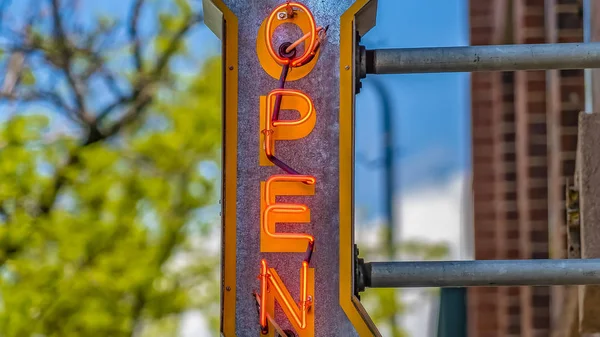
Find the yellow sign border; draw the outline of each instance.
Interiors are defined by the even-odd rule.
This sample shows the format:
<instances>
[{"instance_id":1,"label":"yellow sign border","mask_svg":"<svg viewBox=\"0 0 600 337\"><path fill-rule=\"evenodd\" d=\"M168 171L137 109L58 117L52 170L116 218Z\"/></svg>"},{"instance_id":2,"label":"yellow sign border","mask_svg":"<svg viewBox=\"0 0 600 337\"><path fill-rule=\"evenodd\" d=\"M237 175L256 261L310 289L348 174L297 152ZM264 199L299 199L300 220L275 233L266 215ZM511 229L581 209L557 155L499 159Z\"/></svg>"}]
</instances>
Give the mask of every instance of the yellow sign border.
<instances>
[{"instance_id":1,"label":"yellow sign border","mask_svg":"<svg viewBox=\"0 0 600 337\"><path fill-rule=\"evenodd\" d=\"M353 284L353 262L354 257L352 211L353 134L354 80L355 17L370 0L356 0L340 18L340 133L339 162L340 178L339 182L340 218L339 228L340 238L339 242L340 264L340 305L360 336L381 336L354 293ZM236 229L237 133L238 95L238 19L222 0L210 0L223 15L224 34L223 38L224 44L224 77L225 81L223 125L225 130L223 144L228 151L224 151L224 170L225 174L223 196L224 209L223 216L223 241L236 242ZM235 332L236 312L236 245L226 245L223 250L223 268L221 332L226 337L236 336Z\"/></svg>"},{"instance_id":2,"label":"yellow sign border","mask_svg":"<svg viewBox=\"0 0 600 337\"><path fill-rule=\"evenodd\" d=\"M223 64L224 74L224 100L223 127L224 125L223 145L226 150L223 155L223 167L226 179L223 179L223 221L222 242L236 243L237 189L237 144L238 128L237 124L238 110L238 58L238 19L222 0L211 0L223 16L224 33L222 39L224 60ZM236 322L236 244L224 245L222 252L223 265L222 270L223 275L221 307L221 331L224 336L236 336L235 330Z\"/></svg>"},{"instance_id":3,"label":"yellow sign border","mask_svg":"<svg viewBox=\"0 0 600 337\"><path fill-rule=\"evenodd\" d=\"M372 0L356 0L340 18L340 99L339 123L340 127L339 142L339 215L340 219L339 226L339 245L340 267L339 278L340 286L339 290L340 304L352 324L360 336L380 336L379 332L354 293L353 281L354 277L353 267L354 263L353 219L352 215L353 199L353 142L355 79L354 73L355 69L354 63L355 47L355 16Z\"/></svg>"}]
</instances>

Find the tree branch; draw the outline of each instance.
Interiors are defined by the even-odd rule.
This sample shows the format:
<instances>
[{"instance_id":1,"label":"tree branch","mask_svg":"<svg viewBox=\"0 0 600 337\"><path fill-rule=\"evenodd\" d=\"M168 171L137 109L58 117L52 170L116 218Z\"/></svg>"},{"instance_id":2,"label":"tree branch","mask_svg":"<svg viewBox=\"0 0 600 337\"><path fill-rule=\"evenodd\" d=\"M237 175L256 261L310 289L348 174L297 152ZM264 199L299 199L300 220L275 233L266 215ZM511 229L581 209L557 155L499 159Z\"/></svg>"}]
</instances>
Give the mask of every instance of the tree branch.
<instances>
[{"instance_id":1,"label":"tree branch","mask_svg":"<svg viewBox=\"0 0 600 337\"><path fill-rule=\"evenodd\" d=\"M106 69L100 69L99 74L107 87L112 93L115 97L122 97L125 95L124 94L118 84L117 80L114 75L110 70Z\"/></svg>"},{"instance_id":2,"label":"tree branch","mask_svg":"<svg viewBox=\"0 0 600 337\"><path fill-rule=\"evenodd\" d=\"M84 99L84 92L83 85L76 78L72 72L71 68L72 58L73 54L67 38L65 32L60 11L59 0L52 0L52 13L54 25L53 31L55 38L62 53L63 58L60 63L60 65L65 75L73 93L80 117L85 123L91 126L95 123L95 119L88 113Z\"/></svg>"},{"instance_id":3,"label":"tree branch","mask_svg":"<svg viewBox=\"0 0 600 337\"><path fill-rule=\"evenodd\" d=\"M25 54L21 52L11 53L6 69L3 84L1 89L0 87L0 96L3 94L13 94L17 85L20 81L24 66L25 62ZM10 118L14 113L14 104L10 104L10 107L6 109L5 116L3 117Z\"/></svg>"},{"instance_id":4,"label":"tree branch","mask_svg":"<svg viewBox=\"0 0 600 337\"><path fill-rule=\"evenodd\" d=\"M75 55L81 54L85 57L93 60L93 56L80 50L70 42L60 12L59 0L50 0L52 5L50 14L53 19L53 34L57 49L53 47L42 36L35 40L29 40L30 35L19 32L19 38L24 38L19 45L14 46L13 50L22 51L25 56L31 53L39 52L50 67L55 68L64 73L74 97L75 106L68 104L58 91L37 90L18 94L1 92L0 98L21 100L27 102L47 102L65 112L79 123L85 123L89 128L89 133L79 146L70 153L65 163L59 168L50 187L44 193L37 211L32 216L47 216L53 208L62 188L68 181L66 172L80 162L80 153L85 147L104 140L117 134L124 128L143 115L153 101L159 83L169 63L175 55L182 40L192 27L203 19L200 15L190 16L180 28L173 35L164 51L158 56L155 64L150 71L145 74L140 71L137 75L137 80L133 82L131 93L125 97L120 91L114 78L110 73L105 78L112 91L119 94L115 101L95 115L89 112L86 106L84 80L73 73L73 64ZM106 118L117 108L127 106L123 117L115 123L103 130L99 129L99 122ZM143 1L137 0L132 15L131 25L137 25L137 19L133 20L135 16L139 17ZM4 264L9 255L0 256L0 266ZM140 64L142 66L141 43L137 53L134 49L134 54L139 53ZM138 39L137 27L129 33ZM21 248L15 248L10 254L17 254ZM176 244L176 241L170 241L166 245ZM100 67L96 72L102 71Z\"/></svg>"},{"instance_id":5,"label":"tree branch","mask_svg":"<svg viewBox=\"0 0 600 337\"><path fill-rule=\"evenodd\" d=\"M24 65L25 57L24 53L20 52L15 52L10 56L5 74L1 92L6 93L12 93L14 90L18 82L22 72Z\"/></svg>"},{"instance_id":6,"label":"tree branch","mask_svg":"<svg viewBox=\"0 0 600 337\"><path fill-rule=\"evenodd\" d=\"M138 96L131 107L127 111L120 121L116 122L109 128L105 131L103 135L105 138L113 136L126 126L134 121L144 113L147 107L153 100L153 96L150 87L146 87L145 91L138 94ZM90 140L92 144L98 140Z\"/></svg>"},{"instance_id":7,"label":"tree branch","mask_svg":"<svg viewBox=\"0 0 600 337\"><path fill-rule=\"evenodd\" d=\"M189 18L186 22L173 36L167 48L160 56L148 80L140 80L135 84L133 93L127 97L121 97L101 111L90 125L90 131L87 137L81 144L69 157L63 168L59 170L52 186L41 203L39 215L47 215L51 210L62 187L66 182L65 171L79 162L79 151L88 146L111 137L133 122L143 114L154 99L156 83L159 79L164 69L176 52L178 45L190 29L202 20L200 14ZM53 8L53 15L55 19L55 33L63 52L69 55L70 50L68 46L58 9L58 0L52 0ZM128 104L131 104L121 119L106 129L101 131L96 125L117 108ZM67 75L71 72L68 64L64 69ZM69 63L71 56L68 56Z\"/></svg>"},{"instance_id":8,"label":"tree branch","mask_svg":"<svg viewBox=\"0 0 600 337\"><path fill-rule=\"evenodd\" d=\"M36 90L37 91L32 91L21 94L15 94L7 92L0 92L0 100L5 99L13 101L18 101L30 103L37 102L43 103L47 103L58 109L58 110L63 112L63 114L71 120L79 124L83 123L77 118L78 116L77 112L74 110L56 93L48 91Z\"/></svg>"},{"instance_id":9,"label":"tree branch","mask_svg":"<svg viewBox=\"0 0 600 337\"><path fill-rule=\"evenodd\" d=\"M152 73L152 79L160 77L164 69L168 64L172 57L175 53L179 44L183 39L186 33L195 25L203 21L202 15L197 14L193 16L188 18L186 22L175 34L171 39L168 45L163 54L159 56L155 67Z\"/></svg>"},{"instance_id":10,"label":"tree branch","mask_svg":"<svg viewBox=\"0 0 600 337\"><path fill-rule=\"evenodd\" d=\"M141 10L146 0L135 0L132 8L131 15L129 22L129 35L133 48L134 63L136 68L139 73L143 72L143 66L141 48L141 44L140 39L138 33L138 28L137 28Z\"/></svg>"},{"instance_id":11,"label":"tree branch","mask_svg":"<svg viewBox=\"0 0 600 337\"><path fill-rule=\"evenodd\" d=\"M159 80L165 68L174 55L180 42L181 42L188 31L196 24L202 21L202 15L191 16L186 21L173 36L164 52L158 58L158 60L148 80L138 80L135 86L136 88L130 97L122 97L113 103L104 108L97 117L97 121L100 122L106 118L113 111L120 106L130 103L134 104L119 122L112 125L105 133L105 137L109 137L115 134L125 126L142 114L147 106L153 101L154 87L155 83Z\"/></svg>"},{"instance_id":12,"label":"tree branch","mask_svg":"<svg viewBox=\"0 0 600 337\"><path fill-rule=\"evenodd\" d=\"M99 124L106 118L117 108L121 106L126 104L131 103L134 98L130 96L121 96L115 101L99 111L96 119L98 124Z\"/></svg>"},{"instance_id":13,"label":"tree branch","mask_svg":"<svg viewBox=\"0 0 600 337\"><path fill-rule=\"evenodd\" d=\"M81 149L113 136L119 132L124 127L132 122L144 112L146 108L152 101L152 96L144 94L139 94L139 98L129 109L123 118L108 129L107 131L103 132L97 128L97 124L92 124L87 137L77 150L70 155L67 162L61 171L59 171L51 189L47 194L45 199L40 206L40 215L47 215L51 211L60 190L65 183L67 179L65 175L66 170L79 162L79 157L78 153Z\"/></svg>"}]
</instances>

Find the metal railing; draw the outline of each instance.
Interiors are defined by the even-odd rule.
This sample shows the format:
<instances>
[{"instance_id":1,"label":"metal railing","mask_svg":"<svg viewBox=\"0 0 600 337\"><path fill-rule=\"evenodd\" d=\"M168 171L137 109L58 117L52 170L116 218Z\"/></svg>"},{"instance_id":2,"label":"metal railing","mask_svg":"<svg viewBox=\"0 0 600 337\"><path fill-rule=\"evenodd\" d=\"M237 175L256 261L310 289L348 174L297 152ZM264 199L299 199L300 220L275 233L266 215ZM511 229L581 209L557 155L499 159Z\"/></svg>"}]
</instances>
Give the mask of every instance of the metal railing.
<instances>
[{"instance_id":1,"label":"metal railing","mask_svg":"<svg viewBox=\"0 0 600 337\"><path fill-rule=\"evenodd\" d=\"M365 263L357 256L356 263L356 292L363 291L366 287L379 288L414 287L515 286L571 285L583 285L600 284L600 259L540 260L499 260L420 262L377 262ZM557 44L502 45L456 47L391 49L365 50L364 46L358 49L359 57L357 61L358 74L361 79L368 74L394 74L460 72L569 69L600 68L600 43L565 43Z\"/></svg>"},{"instance_id":2,"label":"metal railing","mask_svg":"<svg viewBox=\"0 0 600 337\"><path fill-rule=\"evenodd\" d=\"M600 43L563 43L561 44L539 44L503 45L425 48L414 48L363 50L365 59L363 74L391 74L424 73L459 72L535 70L600 68Z\"/></svg>"},{"instance_id":3,"label":"metal railing","mask_svg":"<svg viewBox=\"0 0 600 337\"><path fill-rule=\"evenodd\" d=\"M361 266L363 280L358 280L364 287L379 288L414 287L434 287L519 286L570 285L579 285L600 284L600 259L583 259L561 260L500 260L417 262L376 262L366 263Z\"/></svg>"}]
</instances>

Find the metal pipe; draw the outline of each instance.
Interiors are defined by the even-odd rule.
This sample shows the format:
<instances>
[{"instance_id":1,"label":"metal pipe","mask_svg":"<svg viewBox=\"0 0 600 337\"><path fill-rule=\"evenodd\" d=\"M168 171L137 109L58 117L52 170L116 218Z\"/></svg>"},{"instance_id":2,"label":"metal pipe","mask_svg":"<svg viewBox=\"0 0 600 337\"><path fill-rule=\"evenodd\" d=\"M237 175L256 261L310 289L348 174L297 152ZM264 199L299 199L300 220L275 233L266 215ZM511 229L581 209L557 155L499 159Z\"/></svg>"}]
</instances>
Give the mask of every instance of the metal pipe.
<instances>
[{"instance_id":1,"label":"metal pipe","mask_svg":"<svg viewBox=\"0 0 600 337\"><path fill-rule=\"evenodd\" d=\"M423 287L505 286L577 285L600 284L600 259L573 259L571 260L498 260L423 262L378 262L366 263L363 270L366 287L379 288Z\"/></svg>"},{"instance_id":2,"label":"metal pipe","mask_svg":"<svg viewBox=\"0 0 600 337\"><path fill-rule=\"evenodd\" d=\"M532 70L569 69L600 68L600 43L564 43L560 44L538 44L449 47L366 50L366 73L373 74L431 73L452 72L499 71Z\"/></svg>"}]
</instances>

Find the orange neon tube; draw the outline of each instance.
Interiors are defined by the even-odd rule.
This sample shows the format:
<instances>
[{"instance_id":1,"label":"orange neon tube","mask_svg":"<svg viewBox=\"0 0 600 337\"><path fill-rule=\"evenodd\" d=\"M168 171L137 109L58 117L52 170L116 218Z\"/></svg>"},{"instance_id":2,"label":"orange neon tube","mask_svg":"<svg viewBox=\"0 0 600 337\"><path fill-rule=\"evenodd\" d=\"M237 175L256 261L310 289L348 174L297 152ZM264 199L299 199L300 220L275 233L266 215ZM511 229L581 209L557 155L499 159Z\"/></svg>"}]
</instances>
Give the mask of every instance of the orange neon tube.
<instances>
[{"instance_id":1,"label":"orange neon tube","mask_svg":"<svg viewBox=\"0 0 600 337\"><path fill-rule=\"evenodd\" d=\"M285 49L286 53L291 53L294 48L295 48L301 43L311 36L311 32L308 32ZM322 27L318 27L317 30L317 34L321 34L319 33L325 29Z\"/></svg>"},{"instance_id":2,"label":"orange neon tube","mask_svg":"<svg viewBox=\"0 0 600 337\"><path fill-rule=\"evenodd\" d=\"M274 142L273 135L274 131L273 128L279 126L296 126L305 123L311 116L314 112L314 104L311 98L299 90L287 89L275 89L270 92L267 97L265 120L265 130L263 130L265 147L265 152L268 157L273 157L273 150ZM296 120L276 121L272 121L272 116L273 112L272 103L273 98L278 95L287 96L298 96L307 102L308 108L307 114L303 117Z\"/></svg>"},{"instance_id":3,"label":"orange neon tube","mask_svg":"<svg viewBox=\"0 0 600 337\"><path fill-rule=\"evenodd\" d=\"M292 233L274 233L270 232L268 226L269 222L269 215L271 212L276 213L300 213L304 212L308 209L306 206L297 204L275 204L267 207L263 214L263 229L266 234L274 238L287 239L306 239L310 243L314 242L314 237L308 234Z\"/></svg>"},{"instance_id":4,"label":"orange neon tube","mask_svg":"<svg viewBox=\"0 0 600 337\"><path fill-rule=\"evenodd\" d=\"M316 23L313 15L309 9L302 4L295 2L290 2L282 4L274 9L269 16L266 23L265 38L268 52L271 56L278 64L283 65L289 64L293 67L297 67L303 65L310 57L316 46L318 40ZM302 55L291 60L287 58L284 58L278 55L273 45L271 37L271 29L273 21L276 19L278 13L287 7L296 7L307 13L309 20L310 28L309 32L311 36L308 47L304 51Z\"/></svg>"},{"instance_id":5,"label":"orange neon tube","mask_svg":"<svg viewBox=\"0 0 600 337\"><path fill-rule=\"evenodd\" d=\"M314 242L314 237L308 234L292 233L273 233L269 231L269 213L299 213L306 212L309 208L305 205L300 204L280 203L271 203L271 184L274 182L301 182L306 184L313 185L316 183L316 178L312 176L300 175L276 175L269 178L266 183L265 194L264 196L266 205L263 215L262 222L263 229L266 234L274 238L289 239L305 239L312 243Z\"/></svg>"},{"instance_id":6,"label":"orange neon tube","mask_svg":"<svg viewBox=\"0 0 600 337\"><path fill-rule=\"evenodd\" d=\"M295 120L277 120L272 122L273 127L282 126L295 126L300 125L304 123L310 118L314 111L314 105L310 97L304 93L298 90L290 89L274 89L268 94L266 107L268 114L268 120L272 121L272 101L277 95L286 96L297 96L301 98L306 101L308 106L308 110L307 114L303 117L299 119Z\"/></svg>"},{"instance_id":7,"label":"orange neon tube","mask_svg":"<svg viewBox=\"0 0 600 337\"><path fill-rule=\"evenodd\" d=\"M267 204L270 204L270 192L271 184L275 182L300 182L305 183L313 186L316 182L316 178L314 176L306 175L273 175L268 179L266 183L265 196Z\"/></svg>"},{"instance_id":8,"label":"orange neon tube","mask_svg":"<svg viewBox=\"0 0 600 337\"><path fill-rule=\"evenodd\" d=\"M303 261L301 272L301 278L300 282L301 290L300 308L294 304L290 303L285 295L280 285L275 281L267 267L266 259L261 261L261 291L264 291L261 295L261 301L260 305L261 311L260 316L261 324L264 328L267 324L266 301L266 282L270 280L270 284L274 287L286 308L292 313L292 317L297 324L301 329L305 329L307 325L306 318L311 301L308 297L307 292L307 285L308 263Z\"/></svg>"},{"instance_id":9,"label":"orange neon tube","mask_svg":"<svg viewBox=\"0 0 600 337\"><path fill-rule=\"evenodd\" d=\"M266 307L267 285L267 273L268 273L266 261L263 259L261 262L261 272L260 276L261 284L261 288L260 319L260 324L262 328L267 328L267 316Z\"/></svg>"},{"instance_id":10,"label":"orange neon tube","mask_svg":"<svg viewBox=\"0 0 600 337\"><path fill-rule=\"evenodd\" d=\"M273 175L266 181L265 196L265 201L267 206L272 205L270 195L271 187L272 183L277 182L300 182L305 184L312 185L316 184L316 179L314 176L306 175Z\"/></svg>"},{"instance_id":11,"label":"orange neon tube","mask_svg":"<svg viewBox=\"0 0 600 337\"><path fill-rule=\"evenodd\" d=\"M303 299L305 300L301 302L301 310L303 314L304 315L305 315L308 309L310 303L308 302L310 301L308 297L307 290L307 278L306 276L308 272L308 262L303 260L302 265L302 273L301 271L302 277L301 292L300 296L302 300Z\"/></svg>"},{"instance_id":12,"label":"orange neon tube","mask_svg":"<svg viewBox=\"0 0 600 337\"><path fill-rule=\"evenodd\" d=\"M270 158L274 156L273 151L273 137L272 139L273 130L271 130L267 125L267 129L263 130L264 138L264 147L265 153L268 158Z\"/></svg>"}]
</instances>

